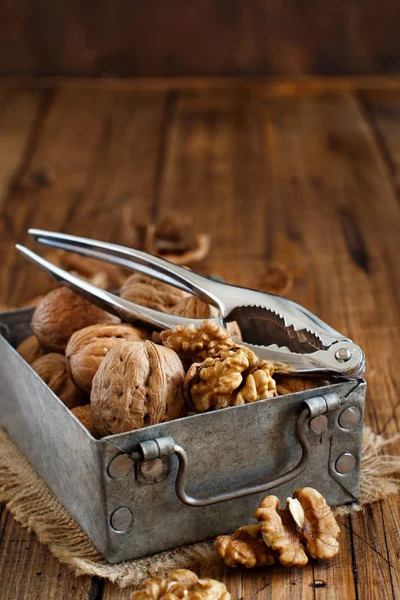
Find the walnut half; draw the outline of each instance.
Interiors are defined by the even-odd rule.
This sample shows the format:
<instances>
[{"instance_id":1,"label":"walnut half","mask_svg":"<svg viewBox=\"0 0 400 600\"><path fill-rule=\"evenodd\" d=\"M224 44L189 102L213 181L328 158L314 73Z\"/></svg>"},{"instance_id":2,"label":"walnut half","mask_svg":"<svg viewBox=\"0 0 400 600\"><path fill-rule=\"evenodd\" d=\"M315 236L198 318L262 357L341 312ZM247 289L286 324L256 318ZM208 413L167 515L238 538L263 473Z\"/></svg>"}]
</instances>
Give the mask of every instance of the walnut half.
<instances>
[{"instance_id":1,"label":"walnut half","mask_svg":"<svg viewBox=\"0 0 400 600\"><path fill-rule=\"evenodd\" d=\"M196 363L191 366L186 375L184 388L186 401L198 412L203 412L212 408L217 409L239 405L276 396L275 382L272 377L274 370L272 364L267 361L260 361L252 351L246 347L235 346L222 351L218 355L208 358L201 363Z\"/></svg>"},{"instance_id":2,"label":"walnut half","mask_svg":"<svg viewBox=\"0 0 400 600\"><path fill-rule=\"evenodd\" d=\"M326 560L331 558L339 552L339 544L337 540L340 530L333 514L322 495L315 489L307 487L295 491L292 498L287 498L286 507L282 511L279 507L279 499L275 496L267 496L263 498L258 509L254 512L254 517L259 521L259 525L250 525L239 528L232 536L218 536L214 543L215 550L227 566L234 567L242 565L248 568L273 564L277 559L283 566L304 566L308 561L308 555L314 558Z\"/></svg>"},{"instance_id":3,"label":"walnut half","mask_svg":"<svg viewBox=\"0 0 400 600\"><path fill-rule=\"evenodd\" d=\"M231 536L221 536L217 537L214 543L215 550L227 566L234 567L241 565L247 568L259 567L273 564L275 561L273 554L263 540L260 523L257 525L250 525L241 527Z\"/></svg>"},{"instance_id":4,"label":"walnut half","mask_svg":"<svg viewBox=\"0 0 400 600\"><path fill-rule=\"evenodd\" d=\"M179 600L183 599L188 600L230 600L231 596L223 583L212 579L199 579L196 574L191 571L183 569L179 569L169 573L166 577L159 577L145 582L142 587L131 595L131 600Z\"/></svg>"},{"instance_id":5,"label":"walnut half","mask_svg":"<svg viewBox=\"0 0 400 600\"><path fill-rule=\"evenodd\" d=\"M313 488L307 487L295 491L292 498L287 499L286 508L282 510L279 507L279 499L274 496L268 496L262 499L260 506L254 513L254 518L261 522L262 535L265 542L277 555L280 562L286 566L304 566L308 561L307 554L314 558L325 559L330 559L338 553L339 549L338 537L340 533L340 529L330 508L321 494Z\"/></svg>"},{"instance_id":6,"label":"walnut half","mask_svg":"<svg viewBox=\"0 0 400 600\"><path fill-rule=\"evenodd\" d=\"M212 321L206 320L197 328L194 324L188 325L180 325L171 330L166 330L161 332L161 339L163 345L172 349L179 354L182 360L192 363L197 362L201 362L208 358L219 354L222 350L226 350L236 345L236 343L230 336L229 332Z\"/></svg>"}]
</instances>

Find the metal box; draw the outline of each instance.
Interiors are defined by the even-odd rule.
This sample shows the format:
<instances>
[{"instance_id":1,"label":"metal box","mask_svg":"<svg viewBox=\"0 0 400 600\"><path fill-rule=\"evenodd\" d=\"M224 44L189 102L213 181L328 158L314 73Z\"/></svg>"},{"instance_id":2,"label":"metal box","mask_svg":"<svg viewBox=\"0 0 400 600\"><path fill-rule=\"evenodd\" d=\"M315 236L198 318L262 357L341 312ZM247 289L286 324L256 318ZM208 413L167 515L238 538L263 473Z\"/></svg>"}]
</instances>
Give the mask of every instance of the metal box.
<instances>
[{"instance_id":1,"label":"metal box","mask_svg":"<svg viewBox=\"0 0 400 600\"><path fill-rule=\"evenodd\" d=\"M360 460L366 383L362 379L341 381L325 387L184 418L97 440L93 438L75 417L13 348L30 334L31 309L0 313L0 422L56 496L86 532L101 553L112 563L135 558L229 532L252 520L252 513L267 490L284 501L297 487L310 486L317 488L331 505L353 502L359 494Z\"/></svg>"}]
</instances>

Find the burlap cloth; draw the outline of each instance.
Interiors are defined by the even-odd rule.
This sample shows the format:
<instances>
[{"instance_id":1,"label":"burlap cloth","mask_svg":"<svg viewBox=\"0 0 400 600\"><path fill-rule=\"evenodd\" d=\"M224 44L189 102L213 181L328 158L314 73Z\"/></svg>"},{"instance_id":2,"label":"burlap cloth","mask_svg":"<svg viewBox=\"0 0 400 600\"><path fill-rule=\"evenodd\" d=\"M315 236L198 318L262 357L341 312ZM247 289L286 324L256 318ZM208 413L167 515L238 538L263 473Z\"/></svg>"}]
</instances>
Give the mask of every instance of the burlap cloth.
<instances>
[{"instance_id":1,"label":"burlap cloth","mask_svg":"<svg viewBox=\"0 0 400 600\"><path fill-rule=\"evenodd\" d=\"M210 564L217 559L213 551L212 542L203 542L182 547L143 558L113 565L108 564L96 549L90 540L45 484L6 433L0 427L0 502L5 503L8 509L22 526L35 533L39 541L47 546L60 561L70 566L78 576L85 574L108 579L122 587L139 584L145 579L175 568L194 568L199 565ZM361 493L359 503L337 508L336 514L346 514L355 510L361 510L363 506L398 492L400 482L395 475L400 473L400 456L385 454L385 448L400 439L400 434L389 439L385 439L366 428L364 432L361 468Z\"/></svg>"}]
</instances>

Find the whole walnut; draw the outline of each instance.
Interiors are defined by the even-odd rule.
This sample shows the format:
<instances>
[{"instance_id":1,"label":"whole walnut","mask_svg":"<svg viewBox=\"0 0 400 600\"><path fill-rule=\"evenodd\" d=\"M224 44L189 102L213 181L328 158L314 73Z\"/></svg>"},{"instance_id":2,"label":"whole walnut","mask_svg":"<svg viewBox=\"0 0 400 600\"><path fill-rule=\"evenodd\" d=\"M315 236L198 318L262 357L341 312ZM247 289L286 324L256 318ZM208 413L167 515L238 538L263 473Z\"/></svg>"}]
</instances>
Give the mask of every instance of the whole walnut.
<instances>
[{"instance_id":1,"label":"whole walnut","mask_svg":"<svg viewBox=\"0 0 400 600\"><path fill-rule=\"evenodd\" d=\"M142 342L127 342L118 345L108 353L102 362L93 380L91 395L92 414L96 430L101 436L125 432L179 417L185 415L185 405L183 397L183 389L184 371L182 363L176 353L169 349L155 344L149 340Z\"/></svg>"},{"instance_id":2,"label":"whole walnut","mask_svg":"<svg viewBox=\"0 0 400 600\"><path fill-rule=\"evenodd\" d=\"M92 385L92 381L102 361L109 351L119 344L129 341L142 341L148 338L148 334L143 330L137 328L129 324L95 324L76 331L69 340L65 353L73 381L82 389L90 393Z\"/></svg>"},{"instance_id":3,"label":"whole walnut","mask_svg":"<svg viewBox=\"0 0 400 600\"><path fill-rule=\"evenodd\" d=\"M27 338L19 344L17 348L17 352L21 355L28 364L31 364L46 353L45 349L41 346L36 336L32 335Z\"/></svg>"},{"instance_id":4,"label":"whole walnut","mask_svg":"<svg viewBox=\"0 0 400 600\"><path fill-rule=\"evenodd\" d=\"M71 409L71 411L94 437L96 437L95 429L93 424L93 420L91 412L91 408L90 404L85 404L87 405L77 406Z\"/></svg>"},{"instance_id":5,"label":"whole walnut","mask_svg":"<svg viewBox=\"0 0 400 600\"><path fill-rule=\"evenodd\" d=\"M206 578L200 580L197 575L191 571L183 569L179 569L169 572L165 577L157 577L151 580L144 582L139 590L135 591L131 596L131 600L230 600L231 596L224 584L216 580Z\"/></svg>"},{"instance_id":6,"label":"whole walnut","mask_svg":"<svg viewBox=\"0 0 400 600\"><path fill-rule=\"evenodd\" d=\"M258 360L255 354L246 347L237 346L221 351L218 355L208 358L201 363L194 363L188 371L185 378L184 391L187 402L196 412L203 412L212 409L217 409L244 404L276 396L276 389L275 382L272 376L274 372L273 364L267 361Z\"/></svg>"},{"instance_id":7,"label":"whole walnut","mask_svg":"<svg viewBox=\"0 0 400 600\"><path fill-rule=\"evenodd\" d=\"M32 363L32 367L43 380L64 403L70 409L81 404L84 399L84 394L74 383L70 377L66 359L64 355L56 353L49 353L42 356Z\"/></svg>"},{"instance_id":8,"label":"whole walnut","mask_svg":"<svg viewBox=\"0 0 400 600\"><path fill-rule=\"evenodd\" d=\"M278 395L282 395L287 394L308 390L325 386L329 385L329 381L325 379L305 377L299 377L287 375L283 375L277 374L275 377L277 387L277 391Z\"/></svg>"},{"instance_id":9,"label":"whole walnut","mask_svg":"<svg viewBox=\"0 0 400 600\"><path fill-rule=\"evenodd\" d=\"M133 273L125 282L121 288L120 292L120 296L125 299L134 302L143 306L155 309L168 314L178 302L188 295L186 292L148 276L138 273Z\"/></svg>"},{"instance_id":10,"label":"whole walnut","mask_svg":"<svg viewBox=\"0 0 400 600\"><path fill-rule=\"evenodd\" d=\"M60 287L48 293L38 304L33 314L31 326L34 333L42 346L51 351L64 352L69 339L74 332L87 326L98 323L120 323L119 318L94 305L65 287Z\"/></svg>"}]
</instances>

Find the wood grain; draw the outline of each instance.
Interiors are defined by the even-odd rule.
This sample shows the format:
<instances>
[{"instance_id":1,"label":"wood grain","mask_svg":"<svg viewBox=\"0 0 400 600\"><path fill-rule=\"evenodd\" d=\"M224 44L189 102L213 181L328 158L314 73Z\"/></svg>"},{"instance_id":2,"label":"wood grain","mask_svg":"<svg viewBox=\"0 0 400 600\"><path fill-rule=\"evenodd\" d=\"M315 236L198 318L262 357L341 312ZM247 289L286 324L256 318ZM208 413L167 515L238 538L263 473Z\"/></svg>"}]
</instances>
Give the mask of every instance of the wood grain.
<instances>
[{"instance_id":1,"label":"wood grain","mask_svg":"<svg viewBox=\"0 0 400 600\"><path fill-rule=\"evenodd\" d=\"M0 92L0 208L3 202L8 190L19 170L23 168L23 164L29 151L31 139L35 132L36 117L41 97L41 93L2 88Z\"/></svg>"},{"instance_id":2,"label":"wood grain","mask_svg":"<svg viewBox=\"0 0 400 600\"><path fill-rule=\"evenodd\" d=\"M38 0L33 3L24 3L19 0L6 0L2 5L0 15L0 74L51 75L151 76L284 75L296 76L304 73L333 74L396 73L399 69L399 44L397 30L400 8L396 0L367 1L363 0L339 0L335 2L278 0L223 1L199 0L183 4L179 0L138 2L115 0L112 4L104 0L92 5L73 0Z\"/></svg>"},{"instance_id":3,"label":"wood grain","mask_svg":"<svg viewBox=\"0 0 400 600\"><path fill-rule=\"evenodd\" d=\"M40 96L33 115L15 91L15 114L10 134L24 122L35 131L27 160L16 158L0 215L0 247L3 260L0 266L0 293L3 300L16 302L39 293L47 283L39 280L36 271L19 260L11 246L17 241L26 241L27 226L44 226L116 241L126 234L122 226L128 205L136 218L143 219L183 210L193 215L198 231L208 230L212 237L212 251L199 269L248 286L255 286L272 260L288 265L295 283L289 297L311 309L331 325L356 340L366 351L368 363L367 423L388 435L400 430L399 380L396 357L400 326L399 314L400 282L400 210L397 196L400 96L397 90L316 89L288 93L249 83L249 87L186 89L97 89L61 86L34 92ZM224 580L234 599L365 599L400 598L399 531L400 518L398 498L391 498L341 520L341 554L328 564L312 562L302 570L277 567L252 571L202 568L201 574ZM42 571L41 592L34 575L38 561L42 565L47 552L16 525L3 521L0 536L0 572L4 571L8 557L23 556L25 577L18 579L15 567L3 600L11 600L16 589L23 599L32 588L38 599L68 597L71 583L69 571L49 559ZM108 600L128 600L131 590L120 590L110 583L76 581L82 586L76 596ZM55 564L62 582L57 590L54 586ZM29 550L21 551L29 537Z\"/></svg>"},{"instance_id":4,"label":"wood grain","mask_svg":"<svg viewBox=\"0 0 400 600\"><path fill-rule=\"evenodd\" d=\"M40 598L53 598L59 600L86 600L92 587L90 577L75 577L72 572L51 555L47 548L37 543L34 535L21 528L4 508L0 509L0 569L1 575L0 600L30 600Z\"/></svg>"}]
</instances>

